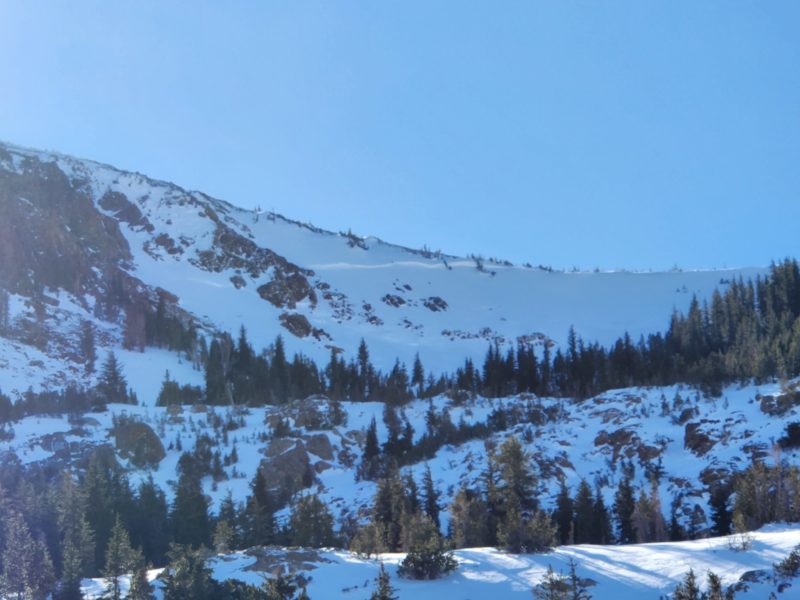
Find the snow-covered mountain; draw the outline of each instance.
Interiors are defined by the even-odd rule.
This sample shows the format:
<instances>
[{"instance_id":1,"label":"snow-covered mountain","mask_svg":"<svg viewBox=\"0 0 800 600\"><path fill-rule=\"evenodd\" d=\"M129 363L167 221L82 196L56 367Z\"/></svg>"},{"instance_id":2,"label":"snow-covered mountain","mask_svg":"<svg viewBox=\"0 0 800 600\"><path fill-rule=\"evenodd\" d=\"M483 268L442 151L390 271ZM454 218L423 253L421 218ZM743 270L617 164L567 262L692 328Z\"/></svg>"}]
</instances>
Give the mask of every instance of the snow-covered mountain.
<instances>
[{"instance_id":1,"label":"snow-covered mountain","mask_svg":"<svg viewBox=\"0 0 800 600\"><path fill-rule=\"evenodd\" d=\"M100 163L0 144L0 287L10 292L10 324L0 342L0 388L8 393L82 378L78 331L85 320L95 323L101 346L118 347L127 334L129 346L138 346L143 313L154 313L160 300L170 315L208 335L221 331L235 332L244 324L256 349L265 346L283 333L289 351L300 351L324 364L332 349L353 355L361 338L367 340L375 366L386 369L398 358L408 364L417 352L429 372L453 371L468 355L481 360L490 341L513 346L520 340L539 344L564 341L571 325L584 340L609 343L628 331L633 337L665 329L672 311L686 309L693 294L703 299L734 278L756 276L764 269L646 273L616 272L558 272L475 257L457 257L425 249L415 250L347 233L332 233L273 214L242 209L223 201Z\"/></svg>"}]
</instances>

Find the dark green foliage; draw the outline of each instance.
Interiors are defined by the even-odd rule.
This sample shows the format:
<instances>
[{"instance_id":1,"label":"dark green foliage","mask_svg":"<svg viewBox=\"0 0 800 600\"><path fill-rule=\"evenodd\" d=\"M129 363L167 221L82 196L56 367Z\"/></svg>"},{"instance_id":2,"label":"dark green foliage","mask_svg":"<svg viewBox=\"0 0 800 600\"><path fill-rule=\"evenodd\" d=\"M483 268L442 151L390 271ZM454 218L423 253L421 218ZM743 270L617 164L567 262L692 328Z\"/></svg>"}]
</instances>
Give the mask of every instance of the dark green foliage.
<instances>
[{"instance_id":1,"label":"dark green foliage","mask_svg":"<svg viewBox=\"0 0 800 600\"><path fill-rule=\"evenodd\" d=\"M560 482L560 487L558 495L556 499L556 506L553 517L557 530L557 542L561 545L571 543L574 513L573 506L573 502L570 496L569 490L563 477Z\"/></svg>"},{"instance_id":2,"label":"dark green foliage","mask_svg":"<svg viewBox=\"0 0 800 600\"><path fill-rule=\"evenodd\" d=\"M101 368L97 388L97 395L99 400L104 403L127 403L131 401L127 388L127 382L123 374L119 363L114 352L109 352Z\"/></svg>"},{"instance_id":3,"label":"dark green foliage","mask_svg":"<svg viewBox=\"0 0 800 600\"><path fill-rule=\"evenodd\" d=\"M423 477L423 487L424 511L434 524L438 531L440 528L440 510L439 501L440 495L434 484L431 471L429 465L426 465Z\"/></svg>"},{"instance_id":4,"label":"dark green foliage","mask_svg":"<svg viewBox=\"0 0 800 600\"><path fill-rule=\"evenodd\" d=\"M102 574L107 581L107 597L111 600L121 600L121 576L131 571L141 560L140 556L135 552L131 546L128 533L121 520L117 517L106 548L105 563Z\"/></svg>"},{"instance_id":5,"label":"dark green foliage","mask_svg":"<svg viewBox=\"0 0 800 600\"><path fill-rule=\"evenodd\" d=\"M139 561L139 564L134 566L131 575L129 591L126 600L152 600L154 597L154 589L147 578L147 571L143 562Z\"/></svg>"},{"instance_id":6,"label":"dark green foliage","mask_svg":"<svg viewBox=\"0 0 800 600\"><path fill-rule=\"evenodd\" d=\"M211 579L211 570L205 565L205 561L199 553L188 546L182 545L173 545L168 553L169 561L169 566L164 577L164 600L185 600L189 598L193 600L214 600L219 597L217 584Z\"/></svg>"},{"instance_id":7,"label":"dark green foliage","mask_svg":"<svg viewBox=\"0 0 800 600\"><path fill-rule=\"evenodd\" d=\"M779 443L783 449L791 449L800 447L800 422L792 422L787 424L785 430L786 432L784 436L779 439Z\"/></svg>"},{"instance_id":8,"label":"dark green foliage","mask_svg":"<svg viewBox=\"0 0 800 600\"><path fill-rule=\"evenodd\" d=\"M291 545L315 548L331 547L336 545L336 538L333 531L333 516L319 497L315 495L304 495L294 504L288 527L287 536Z\"/></svg>"},{"instance_id":9,"label":"dark green foliage","mask_svg":"<svg viewBox=\"0 0 800 600\"><path fill-rule=\"evenodd\" d=\"M358 476L363 479L374 480L380 475L382 468L379 442L377 436L377 424L373 417L367 430L362 459L361 463L358 470Z\"/></svg>"},{"instance_id":10,"label":"dark green foliage","mask_svg":"<svg viewBox=\"0 0 800 600\"><path fill-rule=\"evenodd\" d=\"M796 259L773 264L767 277L745 282L740 279L726 284L727 290L713 294L710 306L704 306L694 297L686 314L673 313L666 333L655 333L635 341L626 333L607 349L593 343L584 343L570 327L566 353L558 350L552 360L547 346L541 362L537 362L532 350L522 345L513 353L504 354L496 344L488 348L481 380L469 360L456 373L455 384L459 389L479 391L485 395L499 397L513 393L532 392L541 395L555 394L585 398L607 389L644 385L667 385L679 382L696 384L712 395L718 394L723 383L753 378L790 377L800 372L800 268Z\"/></svg>"},{"instance_id":11,"label":"dark green foliage","mask_svg":"<svg viewBox=\"0 0 800 600\"><path fill-rule=\"evenodd\" d=\"M732 522L732 514L729 505L729 500L733 490L731 484L726 481L722 481L711 487L710 493L709 504L711 511L711 519L713 523L714 532L721 536L730 534Z\"/></svg>"},{"instance_id":12,"label":"dark green foliage","mask_svg":"<svg viewBox=\"0 0 800 600\"><path fill-rule=\"evenodd\" d=\"M800 522L800 505L794 499L800 497L800 468L795 465L787 465L784 461L769 467L761 461L756 461L745 470L736 474L734 488L736 493L733 511L733 523L738 521L737 534L740 527L750 531L770 522L781 521Z\"/></svg>"},{"instance_id":13,"label":"dark green foliage","mask_svg":"<svg viewBox=\"0 0 800 600\"><path fill-rule=\"evenodd\" d=\"M370 597L370 600L398 600L395 589L391 586L390 578L384 567L382 562L380 566L379 574L376 580L376 588Z\"/></svg>"},{"instance_id":14,"label":"dark green foliage","mask_svg":"<svg viewBox=\"0 0 800 600\"><path fill-rule=\"evenodd\" d=\"M458 567L458 563L451 552L446 550L441 539L438 535L432 535L426 542L413 546L399 566L398 573L401 577L420 580L433 580L444 576Z\"/></svg>"},{"instance_id":15,"label":"dark green foliage","mask_svg":"<svg viewBox=\"0 0 800 600\"><path fill-rule=\"evenodd\" d=\"M779 562L773 565L776 576L780 578L787 579L797 577L800 573L800 545L797 545L788 556Z\"/></svg>"},{"instance_id":16,"label":"dark green foliage","mask_svg":"<svg viewBox=\"0 0 800 600\"><path fill-rule=\"evenodd\" d=\"M591 600L592 596L588 592L585 585L577 575L577 563L572 559L569 560L569 572L567 576L562 573L557 573L553 570L552 565L548 565L548 569L544 577L533 589L533 595L536 600Z\"/></svg>"},{"instance_id":17,"label":"dark green foliage","mask_svg":"<svg viewBox=\"0 0 800 600\"><path fill-rule=\"evenodd\" d=\"M160 391L156 401L156 406L183 405L191 405L199 403L203 397L203 392L201 388L187 384L181 385L175 381L170 379L169 371L167 371Z\"/></svg>"},{"instance_id":18,"label":"dark green foliage","mask_svg":"<svg viewBox=\"0 0 800 600\"><path fill-rule=\"evenodd\" d=\"M23 517L19 512L14 511L3 515L3 533L4 549L0 557L2 564L0 575L0 594L6 597L43 599L48 591L52 589L54 578L53 567L47 547L42 539L34 539Z\"/></svg>"},{"instance_id":19,"label":"dark green foliage","mask_svg":"<svg viewBox=\"0 0 800 600\"><path fill-rule=\"evenodd\" d=\"M701 594L694 571L690 569L681 582L676 587L673 593L673 600L702 600Z\"/></svg>"},{"instance_id":20,"label":"dark green foliage","mask_svg":"<svg viewBox=\"0 0 800 600\"><path fill-rule=\"evenodd\" d=\"M617 527L617 542L624 544L634 543L637 538L637 533L633 521L633 514L636 507L632 482L632 474L628 469L621 479L616 494L613 509Z\"/></svg>"},{"instance_id":21,"label":"dark green foliage","mask_svg":"<svg viewBox=\"0 0 800 600\"><path fill-rule=\"evenodd\" d=\"M168 515L168 506L164 492L156 485L150 477L139 486L135 500L136 508L132 516L130 532L132 545L141 549L146 562L160 567L165 564L170 538Z\"/></svg>"},{"instance_id":22,"label":"dark green foliage","mask_svg":"<svg viewBox=\"0 0 800 600\"><path fill-rule=\"evenodd\" d=\"M182 472L179 478L174 501L170 515L171 528L173 532L175 543L195 548L203 545L208 546L211 538L211 524L208 512L208 502L202 490L199 479L192 474Z\"/></svg>"},{"instance_id":23,"label":"dark green foliage","mask_svg":"<svg viewBox=\"0 0 800 600\"><path fill-rule=\"evenodd\" d=\"M268 484L262 469L258 469L251 484L251 494L247 501L246 512L246 518L248 535L245 537L249 545L263 545L272 543L275 539L276 528L274 514L276 507L276 502L274 496L268 488Z\"/></svg>"},{"instance_id":24,"label":"dark green foliage","mask_svg":"<svg viewBox=\"0 0 800 600\"><path fill-rule=\"evenodd\" d=\"M585 480L581 480L578 489L575 500L574 539L574 544L594 543L594 526L595 522L594 507L594 502L591 489L589 485Z\"/></svg>"}]
</instances>

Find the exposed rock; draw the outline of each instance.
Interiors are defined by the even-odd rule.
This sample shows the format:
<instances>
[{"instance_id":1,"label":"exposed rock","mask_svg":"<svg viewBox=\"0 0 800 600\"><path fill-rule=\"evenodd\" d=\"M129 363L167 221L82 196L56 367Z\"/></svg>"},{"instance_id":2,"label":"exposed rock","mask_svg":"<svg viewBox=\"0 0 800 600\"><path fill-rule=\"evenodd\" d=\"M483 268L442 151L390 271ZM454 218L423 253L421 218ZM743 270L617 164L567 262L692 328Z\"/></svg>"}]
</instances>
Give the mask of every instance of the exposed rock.
<instances>
[{"instance_id":1,"label":"exposed rock","mask_svg":"<svg viewBox=\"0 0 800 600\"><path fill-rule=\"evenodd\" d=\"M273 438L266 450L266 455L271 458L276 457L285 452L295 444L292 440L285 438Z\"/></svg>"},{"instance_id":2,"label":"exposed rock","mask_svg":"<svg viewBox=\"0 0 800 600\"><path fill-rule=\"evenodd\" d=\"M147 424L134 420L125 420L115 426L111 433L115 439L116 448L121 456L129 461L138 468L154 468L167 454L158 436Z\"/></svg>"},{"instance_id":3,"label":"exposed rock","mask_svg":"<svg viewBox=\"0 0 800 600\"><path fill-rule=\"evenodd\" d=\"M685 427L684 448L688 449L698 456L704 455L713 448L715 441L706 433L701 430L702 423L697 422L687 423Z\"/></svg>"},{"instance_id":4,"label":"exposed rock","mask_svg":"<svg viewBox=\"0 0 800 600\"><path fill-rule=\"evenodd\" d=\"M430 310L434 312L446 311L448 307L448 303L441 298L437 296L433 296L423 300L423 305Z\"/></svg>"},{"instance_id":5,"label":"exposed rock","mask_svg":"<svg viewBox=\"0 0 800 600\"><path fill-rule=\"evenodd\" d=\"M153 227L136 205L129 201L127 197L122 193L108 190L98 201L100 207L109 212L113 212L116 219L129 224L130 226L143 228L149 231L153 231Z\"/></svg>"},{"instance_id":6,"label":"exposed rock","mask_svg":"<svg viewBox=\"0 0 800 600\"><path fill-rule=\"evenodd\" d=\"M230 280L236 289L240 289L246 286L246 281L242 276L237 274L230 277Z\"/></svg>"},{"instance_id":7,"label":"exposed rock","mask_svg":"<svg viewBox=\"0 0 800 600\"><path fill-rule=\"evenodd\" d=\"M333 460L333 448L327 435L323 434L315 434L313 435L304 437L306 449L320 458L328 461Z\"/></svg>"},{"instance_id":8,"label":"exposed rock","mask_svg":"<svg viewBox=\"0 0 800 600\"><path fill-rule=\"evenodd\" d=\"M312 306L316 304L316 294L306 278L298 272L288 273L277 270L273 273L273 279L269 283L261 285L257 289L260 296L278 308L287 308L294 309L297 303L307 298L311 301Z\"/></svg>"},{"instance_id":9,"label":"exposed rock","mask_svg":"<svg viewBox=\"0 0 800 600\"><path fill-rule=\"evenodd\" d=\"M282 313L279 318L281 325L294 335L301 338L306 337L310 335L319 340L325 339L330 340L330 335L322 329L313 327L305 315L297 313Z\"/></svg>"},{"instance_id":10,"label":"exposed rock","mask_svg":"<svg viewBox=\"0 0 800 600\"><path fill-rule=\"evenodd\" d=\"M291 495L311 485L314 479L314 473L308 455L302 442L297 442L294 447L276 456L270 460L262 461L262 469L271 489L279 489L283 494Z\"/></svg>"},{"instance_id":11,"label":"exposed rock","mask_svg":"<svg viewBox=\"0 0 800 600\"><path fill-rule=\"evenodd\" d=\"M396 308L406 304L406 300L399 296L391 294L386 294L380 299L388 305Z\"/></svg>"},{"instance_id":12,"label":"exposed rock","mask_svg":"<svg viewBox=\"0 0 800 600\"><path fill-rule=\"evenodd\" d=\"M315 472L319 474L333 467L331 464L325 461L317 461L314 465Z\"/></svg>"}]
</instances>

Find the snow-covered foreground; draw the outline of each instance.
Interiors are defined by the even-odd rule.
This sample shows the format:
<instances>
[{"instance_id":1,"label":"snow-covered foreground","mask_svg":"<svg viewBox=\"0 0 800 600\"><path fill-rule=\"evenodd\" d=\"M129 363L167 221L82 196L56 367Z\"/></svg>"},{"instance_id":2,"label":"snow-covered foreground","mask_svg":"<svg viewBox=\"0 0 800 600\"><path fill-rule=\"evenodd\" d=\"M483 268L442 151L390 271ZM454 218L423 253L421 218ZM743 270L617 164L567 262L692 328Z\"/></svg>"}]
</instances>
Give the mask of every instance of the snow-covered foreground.
<instances>
[{"instance_id":1,"label":"snow-covered foreground","mask_svg":"<svg viewBox=\"0 0 800 600\"><path fill-rule=\"evenodd\" d=\"M345 598L366 599L372 593L380 562L384 562L401 599L428 600L454 599L463 600L531 598L531 590L542 578L550 565L556 571L567 571L570 558L576 560L578 577L594 582L589 589L593 600L654 600L673 591L676 585L691 567L705 586L705 574L710 570L720 576L725 586L737 584L745 573L762 570L771 575L773 564L785 558L800 541L800 526L772 525L754 533L752 548L742 552L731 551L728 538L712 538L695 541L618 546L563 546L548 554L511 555L489 548L459 550L455 554L460 564L456 572L438 581L411 581L402 579L395 573L403 554L381 555L380 560L362 558L343 551L320 552L303 575L310 580L307 590L313 600ZM267 574L255 568L257 559L247 552L213 557L209 563L217 580L232 578L254 584L261 584ZM736 593L737 600L764 600L777 585L766 576L762 582L750 584ZM99 598L103 588L102 580L85 580L84 589L88 599ZM800 580L777 596L787 600L800 598ZM278 560L282 551L274 550L271 555ZM156 578L160 571L151 571L151 577Z\"/></svg>"}]
</instances>

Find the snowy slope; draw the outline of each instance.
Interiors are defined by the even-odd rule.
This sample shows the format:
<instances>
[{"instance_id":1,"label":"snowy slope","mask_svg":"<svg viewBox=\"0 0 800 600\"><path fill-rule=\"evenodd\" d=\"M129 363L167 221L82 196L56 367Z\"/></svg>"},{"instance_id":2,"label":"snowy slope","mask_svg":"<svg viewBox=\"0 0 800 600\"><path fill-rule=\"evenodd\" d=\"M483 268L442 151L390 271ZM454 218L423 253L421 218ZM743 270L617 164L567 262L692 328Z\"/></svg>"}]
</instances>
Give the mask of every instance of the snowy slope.
<instances>
[{"instance_id":1,"label":"snowy slope","mask_svg":"<svg viewBox=\"0 0 800 600\"><path fill-rule=\"evenodd\" d=\"M764 454L768 463L774 460L773 445L783 434L787 424L800 419L800 408L795 407L779 417L764 414L756 397L781 394L780 384L724 388L722 398L706 398L691 389L678 387L614 390L580 403L562 399L519 396L500 399L479 398L457 405L441 395L432 401L438 413L447 409L453 422L484 423L496 406L526 410L531 404L560 416L538 427L526 422L490 436L488 443L498 445L512 433L521 439L533 458L539 483L537 494L544 508L552 509L562 476L574 494L581 479L600 486L609 507L621 475L619 460L628 457L636 467L635 486L649 490L648 469L663 468L659 487L662 509L668 515L672 499L682 494L682 523L685 527L697 506L706 519L695 527L711 526L705 472L732 473L746 468L755 452ZM295 426L296 405L236 410L221 407L207 412L185 407L178 412L152 406L111 405L106 412L88 414L79 426L65 417L30 416L12 424L14 439L0 442L0 454L10 450L24 463L53 459L76 462L88 447L115 443L111 432L114 416L127 415L150 427L166 449L166 456L152 469L136 469L118 449L117 456L135 484L151 475L171 499L177 477L176 468L181 452L192 451L199 435L209 435L224 458L235 446L239 461L224 468L225 478L215 483L209 476L202 482L214 512L229 491L236 502L243 502L250 492L249 486L259 467L272 464L276 457L269 450L274 442L281 443L279 455L301 447L318 474L311 490L320 495L338 518L349 514L365 521L377 486L371 481L356 481L352 456L357 466L362 452L363 432L373 417L377 420L379 441L387 441L380 402L342 403L348 416L346 426L318 432ZM447 508L462 485L477 487L480 474L486 465L486 441L472 440L460 445L442 447L432 459L404 468L420 483L426 465L430 466L443 503L442 524L446 529L449 518ZM424 432L428 401L413 401L403 411L419 438ZM671 405L679 398L696 414L684 425L660 413L664 399ZM271 413L286 416L295 433L275 441L265 423ZM694 423L714 443L701 454L687 447L687 425ZM216 414L224 421L241 419L241 425L226 435L210 426ZM312 437L323 436L330 442L330 456L316 455ZM782 456L792 464L799 459L797 450L789 450ZM71 449L58 451L52 440L63 440ZM623 433L617 445L609 441ZM287 517L286 509L278 517Z\"/></svg>"},{"instance_id":2,"label":"snowy slope","mask_svg":"<svg viewBox=\"0 0 800 600\"><path fill-rule=\"evenodd\" d=\"M730 550L727 538L714 538L685 542L616 546L563 546L548 554L524 555L509 555L493 549L480 548L455 551L459 569L438 581L411 581L402 579L395 573L403 554L382 555L377 559L368 559L345 552L283 551L276 549L267 552L269 565L280 564L292 553L302 555L312 568L302 572L310 581L306 590L313 600L353 599L362 600L369 597L374 587L380 561L384 563L400 598L422 600L494 600L531 599L531 589L539 583L549 567L567 573L569 559L576 560L578 577L591 583L588 589L594 600L655 600L673 591L689 569L693 569L705 588L705 574L710 570L719 575L725 587L737 584L745 573L764 570L763 582L745 584L736 595L737 600L765 600L777 585L768 579L773 564L785 558L800 541L800 527L775 525L766 527L753 534L753 546L749 551L737 552ZM244 552L214 557L209 563L217 580L236 579L259 586L269 574L257 569L256 556L264 556L257 550L253 555ZM84 591L90 599L99 598L104 587L101 580L85 580ZM800 597L800 581L795 580L777 597L789 600ZM154 570L150 575L154 578L159 572Z\"/></svg>"},{"instance_id":3,"label":"snowy slope","mask_svg":"<svg viewBox=\"0 0 800 600\"><path fill-rule=\"evenodd\" d=\"M407 249L374 239L331 233L273 215L241 209L204 195L98 163L10 146L0 146L9 158L0 161L0 171L24 175L31 161L58 167L79 193L91 195L98 213L117 222L131 253L123 270L153 289L160 288L176 295L178 306L195 316L207 334L217 331L235 332L244 324L256 348L264 347L282 333L290 351L302 351L319 361L326 361L332 347L353 354L361 338L367 339L375 365L390 368L396 357L409 364L418 351L428 371L451 371L467 357L482 358L489 342L514 345L521 339L540 344L546 340L563 342L571 324L584 339L608 344L627 331L633 336L665 330L672 310L686 310L693 294L705 299L735 277L755 277L765 269L650 273L611 272L565 273ZM19 373L30 366L30 360L15 359L13 350L0 348L6 368L0 372L0 388L8 392L50 381L64 381L67 376L44 360L41 377ZM258 288L292 276L301 288L298 301L265 301ZM65 310L83 319L92 319L93 298L60 296ZM303 316L317 335L294 336L281 323L282 316ZM115 323L98 322L99 328L108 331L110 345L120 341L122 320ZM50 318L58 328L70 321L62 316ZM207 259L226 254L224 259L210 267ZM28 202L20 195L3 201ZM259 262L267 252L268 262Z\"/></svg>"}]
</instances>

